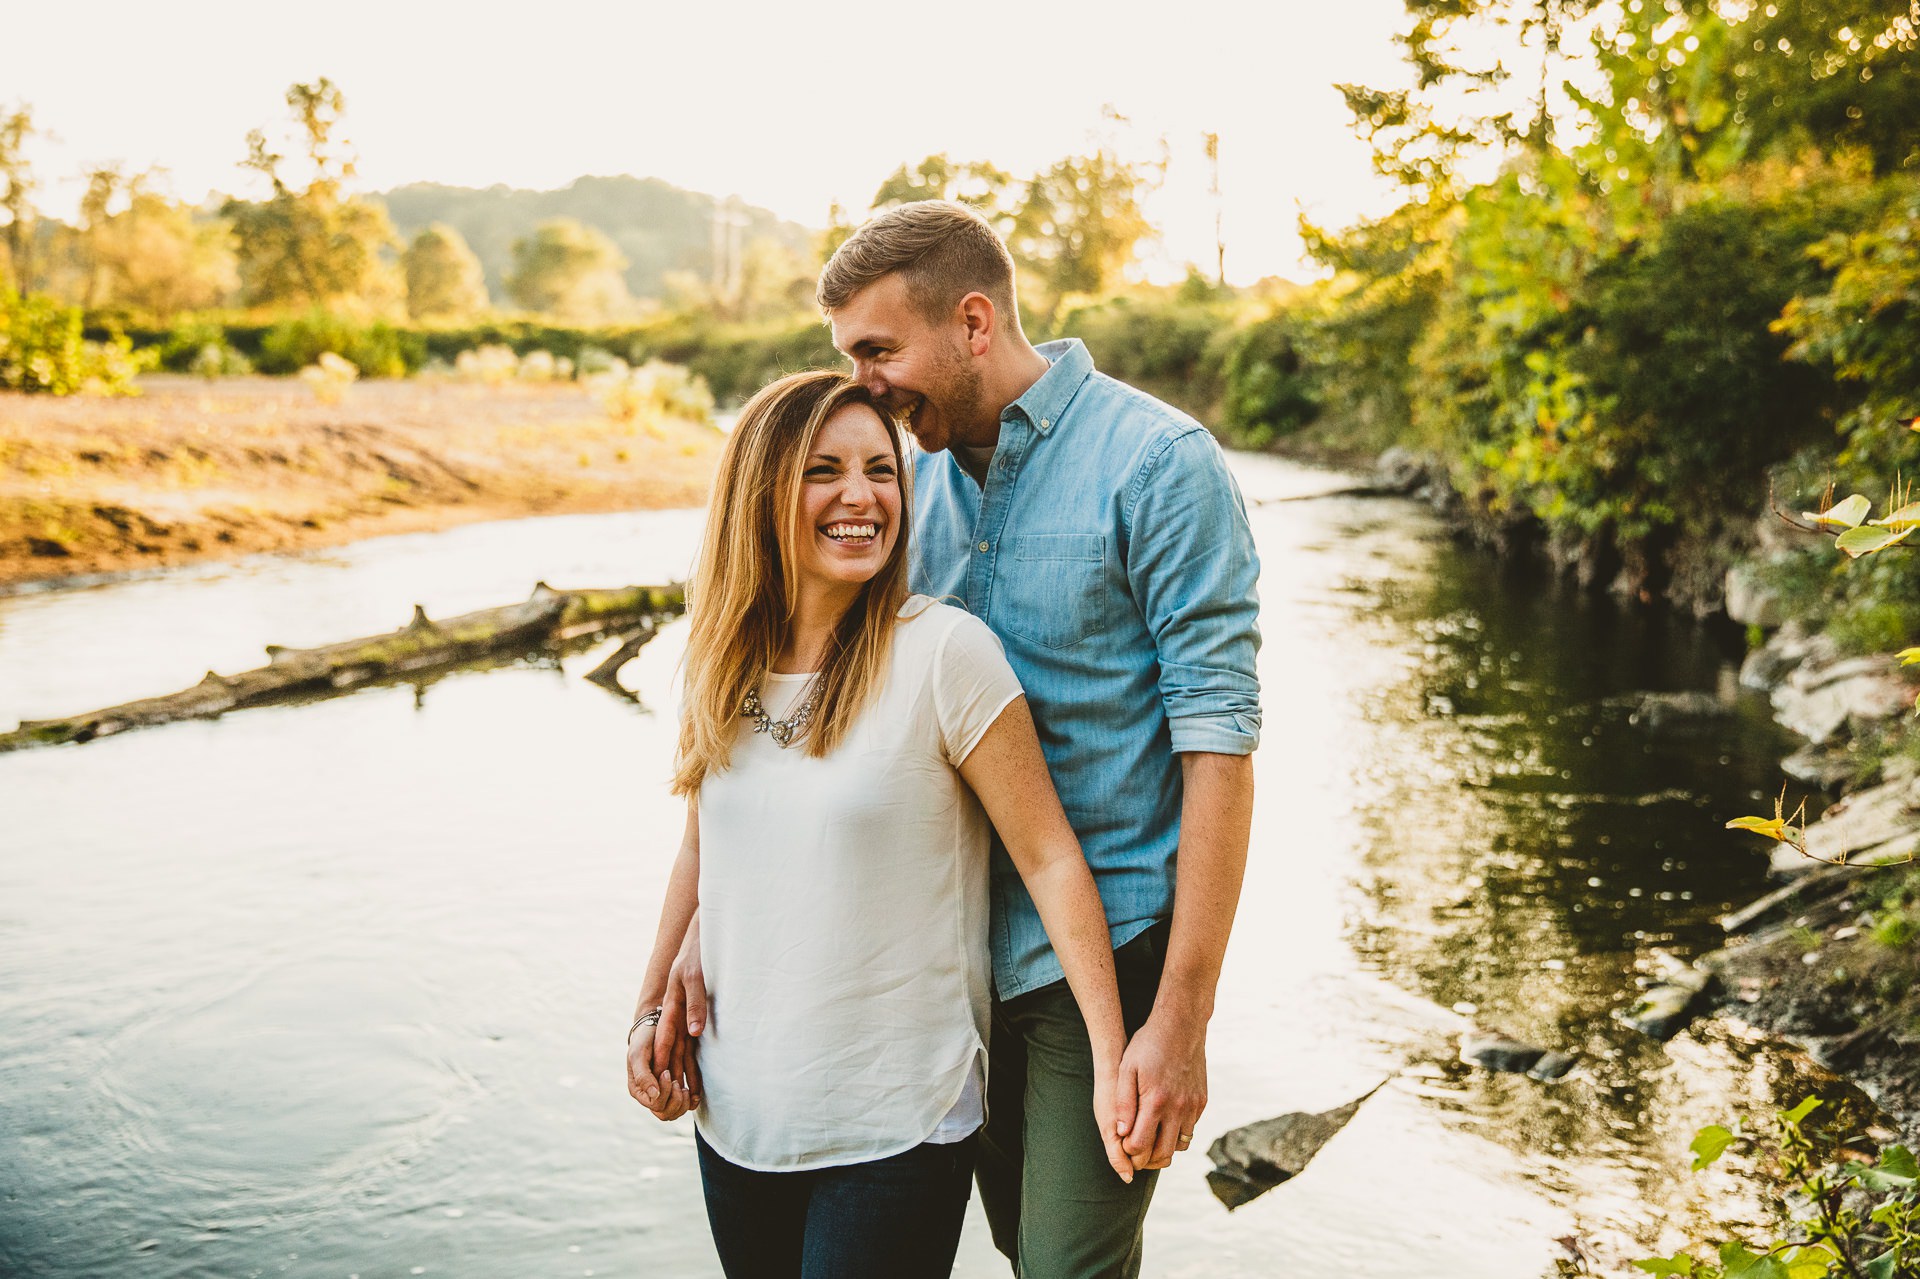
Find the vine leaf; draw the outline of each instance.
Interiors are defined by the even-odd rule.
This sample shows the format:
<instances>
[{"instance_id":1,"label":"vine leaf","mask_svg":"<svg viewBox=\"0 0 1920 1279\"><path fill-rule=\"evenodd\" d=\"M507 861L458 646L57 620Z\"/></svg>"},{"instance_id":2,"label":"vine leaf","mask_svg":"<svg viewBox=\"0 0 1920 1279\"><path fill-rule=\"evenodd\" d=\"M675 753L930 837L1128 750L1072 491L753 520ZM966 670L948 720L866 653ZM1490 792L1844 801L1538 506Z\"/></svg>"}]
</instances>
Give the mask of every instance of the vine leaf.
<instances>
[{"instance_id":1,"label":"vine leaf","mask_svg":"<svg viewBox=\"0 0 1920 1279\"><path fill-rule=\"evenodd\" d=\"M1840 525L1850 529L1858 527L1871 511L1871 501L1863 495L1853 494L1843 501L1819 513L1803 512L1803 517L1817 525Z\"/></svg>"},{"instance_id":2,"label":"vine leaf","mask_svg":"<svg viewBox=\"0 0 1920 1279\"><path fill-rule=\"evenodd\" d=\"M1764 1253L1756 1254L1738 1242L1730 1242L1721 1246L1720 1257L1725 1270L1726 1279L1792 1279L1786 1265L1773 1255Z\"/></svg>"},{"instance_id":3,"label":"vine leaf","mask_svg":"<svg viewBox=\"0 0 1920 1279\"><path fill-rule=\"evenodd\" d=\"M1801 1123L1815 1110L1824 1103L1816 1097L1807 1097L1789 1111L1782 1113L1781 1118L1787 1123L1797 1126Z\"/></svg>"},{"instance_id":4,"label":"vine leaf","mask_svg":"<svg viewBox=\"0 0 1920 1279\"><path fill-rule=\"evenodd\" d=\"M1867 526L1851 527L1836 539L1835 545L1851 558L1857 558L1883 549L1906 540L1920 524L1909 523L1897 530L1890 528Z\"/></svg>"},{"instance_id":5,"label":"vine leaf","mask_svg":"<svg viewBox=\"0 0 1920 1279\"><path fill-rule=\"evenodd\" d=\"M1715 1163L1736 1140L1736 1133L1727 1127L1715 1124L1702 1128L1688 1147L1696 1154L1692 1164L1692 1171L1700 1171Z\"/></svg>"}]
</instances>

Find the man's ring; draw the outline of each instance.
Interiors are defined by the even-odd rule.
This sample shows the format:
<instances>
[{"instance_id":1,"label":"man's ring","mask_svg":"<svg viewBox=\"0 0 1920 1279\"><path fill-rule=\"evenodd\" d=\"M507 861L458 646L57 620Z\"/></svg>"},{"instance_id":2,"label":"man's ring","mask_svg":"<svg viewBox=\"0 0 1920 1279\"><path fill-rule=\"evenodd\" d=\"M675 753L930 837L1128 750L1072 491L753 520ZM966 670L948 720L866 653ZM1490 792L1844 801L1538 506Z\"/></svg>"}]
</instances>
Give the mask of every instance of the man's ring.
<instances>
[{"instance_id":1,"label":"man's ring","mask_svg":"<svg viewBox=\"0 0 1920 1279\"><path fill-rule=\"evenodd\" d=\"M1190 1131L1179 1133L1179 1140L1184 1143L1191 1143L1194 1134Z\"/></svg>"}]
</instances>

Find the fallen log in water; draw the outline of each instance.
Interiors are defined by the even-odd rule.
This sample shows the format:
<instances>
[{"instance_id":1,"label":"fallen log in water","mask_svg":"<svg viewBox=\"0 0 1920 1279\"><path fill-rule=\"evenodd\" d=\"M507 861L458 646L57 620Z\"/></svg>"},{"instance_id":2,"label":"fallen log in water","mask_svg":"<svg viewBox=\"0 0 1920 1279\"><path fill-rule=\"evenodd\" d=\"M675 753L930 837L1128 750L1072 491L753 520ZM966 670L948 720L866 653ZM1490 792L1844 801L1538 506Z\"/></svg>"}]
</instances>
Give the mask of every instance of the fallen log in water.
<instances>
[{"instance_id":1,"label":"fallen log in water","mask_svg":"<svg viewBox=\"0 0 1920 1279\"><path fill-rule=\"evenodd\" d=\"M444 670L503 653L547 648L599 634L632 634L633 640L619 651L627 658L654 633L660 618L684 611L683 587L663 586L557 591L541 582L525 602L434 621L417 605L409 625L391 633L304 650L267 645L268 665L228 677L209 671L201 683L187 690L55 720L22 721L16 730L0 735L0 752L39 746L84 742L138 728L189 719L214 717L233 710L294 699L333 695L398 676ZM618 664L610 661L595 676L607 681Z\"/></svg>"}]
</instances>

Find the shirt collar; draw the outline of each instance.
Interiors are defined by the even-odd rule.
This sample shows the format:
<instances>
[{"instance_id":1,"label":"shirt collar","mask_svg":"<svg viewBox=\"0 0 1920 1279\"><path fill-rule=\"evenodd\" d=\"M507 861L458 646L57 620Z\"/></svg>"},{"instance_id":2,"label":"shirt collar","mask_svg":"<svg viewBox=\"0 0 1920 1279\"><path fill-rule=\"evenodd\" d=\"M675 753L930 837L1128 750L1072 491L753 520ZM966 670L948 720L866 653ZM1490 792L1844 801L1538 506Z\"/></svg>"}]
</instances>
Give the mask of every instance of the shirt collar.
<instances>
[{"instance_id":1,"label":"shirt collar","mask_svg":"<svg viewBox=\"0 0 1920 1279\"><path fill-rule=\"evenodd\" d=\"M1050 362L1051 367L1001 414L1003 422L1012 413L1019 412L1044 435L1057 424L1070 401L1094 371L1093 361L1082 340L1070 338L1040 344L1034 349Z\"/></svg>"}]
</instances>

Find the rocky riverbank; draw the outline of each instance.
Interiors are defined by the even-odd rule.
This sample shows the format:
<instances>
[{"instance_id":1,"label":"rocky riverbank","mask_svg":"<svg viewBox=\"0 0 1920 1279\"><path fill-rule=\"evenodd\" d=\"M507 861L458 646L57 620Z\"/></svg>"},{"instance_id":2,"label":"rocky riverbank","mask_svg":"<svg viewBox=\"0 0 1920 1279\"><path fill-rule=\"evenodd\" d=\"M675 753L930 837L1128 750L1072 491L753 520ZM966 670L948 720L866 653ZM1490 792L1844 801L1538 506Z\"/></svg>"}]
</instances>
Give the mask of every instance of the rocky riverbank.
<instances>
[{"instance_id":1,"label":"rocky riverbank","mask_svg":"<svg viewBox=\"0 0 1920 1279\"><path fill-rule=\"evenodd\" d=\"M1843 658L1829 641L1789 622L1749 656L1742 669L1742 685L1770 693L1777 719L1808 743L1782 764L1796 787L1842 796L1804 828L1800 849L1783 842L1773 850L1773 870L1784 886L1726 920L1730 943L1701 962L1716 977L1724 1014L1802 1044L1817 1062L1857 1082L1910 1136L1920 1135L1920 876L1914 870L1920 849L1920 762L1905 752L1886 753L1894 722L1910 712L1916 693L1889 656Z\"/></svg>"},{"instance_id":2,"label":"rocky riverbank","mask_svg":"<svg viewBox=\"0 0 1920 1279\"><path fill-rule=\"evenodd\" d=\"M1784 815L1791 820L1803 797L1815 819L1805 824L1799 848L1783 841L1772 850L1772 871L1781 887L1726 918L1727 944L1648 996L1644 1028L1662 1038L1705 1009L1799 1044L1820 1064L1856 1082L1895 1120L1909 1140L1920 1138L1920 870L1920 759L1904 750L1901 728L1920 691L1889 655L1853 656L1787 613L1758 564L1798 535L1770 515L1696 545L1675 542L1658 549L1657 562L1620 557L1604 539L1546 539L1530 517L1502 522L1473 516L1449 483L1442 461L1396 449L1382 455L1374 467L1372 486L1432 504L1462 533L1509 556L1541 556L1579 585L1642 601L1659 598L1702 619L1720 615L1769 637L1744 660L1739 684L1770 696L1776 719L1805 743L1782 761ZM1658 696L1660 713L1687 715L1686 695Z\"/></svg>"}]
</instances>

